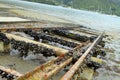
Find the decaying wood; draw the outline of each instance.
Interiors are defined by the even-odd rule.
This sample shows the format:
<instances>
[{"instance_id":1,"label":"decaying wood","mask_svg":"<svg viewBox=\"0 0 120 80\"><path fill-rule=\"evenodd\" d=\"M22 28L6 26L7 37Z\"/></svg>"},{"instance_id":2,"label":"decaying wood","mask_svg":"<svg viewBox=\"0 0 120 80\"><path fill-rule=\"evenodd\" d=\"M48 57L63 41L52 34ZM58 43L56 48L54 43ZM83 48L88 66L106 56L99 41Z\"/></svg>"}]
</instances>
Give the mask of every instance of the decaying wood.
<instances>
[{"instance_id":1,"label":"decaying wood","mask_svg":"<svg viewBox=\"0 0 120 80\"><path fill-rule=\"evenodd\" d=\"M56 52L56 55L60 55L61 53L64 54L67 52L68 52L68 50L60 48L46 44L35 41L22 37L11 34L7 33L5 33L8 38L10 39L14 38L13 39L20 41L24 41L28 43L32 43L35 44L46 47L52 49Z\"/></svg>"},{"instance_id":2,"label":"decaying wood","mask_svg":"<svg viewBox=\"0 0 120 80\"><path fill-rule=\"evenodd\" d=\"M50 28L58 28L56 29L61 28L72 29L76 27L77 29L78 25L75 25L67 23L62 23L64 24L59 23L49 22L50 23L43 21L18 21L16 22L0 22L1 26L0 27L0 31L2 32L6 32L10 31L8 32L13 31L19 31L31 29L33 30L37 30L37 31L42 29L45 28L49 29ZM63 27L63 25L65 26L67 27Z\"/></svg>"},{"instance_id":3,"label":"decaying wood","mask_svg":"<svg viewBox=\"0 0 120 80\"><path fill-rule=\"evenodd\" d=\"M32 71L25 74L26 75L21 76L17 79L15 80L48 80L50 77L58 72L64 67L72 61L72 58L69 59L65 61L61 64L57 65L58 64L54 64L54 63L58 58L55 59L50 61L45 64L42 65L36 68Z\"/></svg>"},{"instance_id":4,"label":"decaying wood","mask_svg":"<svg viewBox=\"0 0 120 80\"><path fill-rule=\"evenodd\" d=\"M32 71L27 73L22 76L18 77L18 79L16 80L27 80L25 79L30 80L47 80L51 78L52 76L58 72L72 61L72 57L71 57L68 59L57 64L55 62L61 57L58 57L54 59L36 68ZM75 48L73 49L75 50L81 48L81 45L80 45ZM87 43L86 43L87 46L89 44ZM85 43L84 45L85 47Z\"/></svg>"},{"instance_id":5,"label":"decaying wood","mask_svg":"<svg viewBox=\"0 0 120 80\"><path fill-rule=\"evenodd\" d=\"M62 80L68 80L72 79L72 78L75 73L79 68L82 63L86 57L93 48L95 46L96 46L103 36L103 32L102 34L98 36L98 37L92 44L85 52L78 60L69 70L61 79Z\"/></svg>"},{"instance_id":6,"label":"decaying wood","mask_svg":"<svg viewBox=\"0 0 120 80\"><path fill-rule=\"evenodd\" d=\"M56 63L56 61L57 61L62 57L64 56L58 56L57 58L53 59L46 63L42 65L27 73L23 75L21 74L19 74L12 72L13 76L14 74L19 76L18 77L16 80L47 80L49 79L63 68L71 62L73 58L71 57L69 57L69 58L62 61L59 62L61 63ZM35 41L22 37L7 33L5 33L8 38L10 39L14 39L18 41L23 41L29 43L31 43L46 47L52 49L56 52L56 55L66 54L68 51L68 50L56 47L46 44ZM84 59L94 46L101 40L102 36L101 34L88 49L82 56L68 72L63 76L61 80L70 80L79 67L81 63L82 63ZM92 44L89 42L87 42L84 44L85 43L81 44L72 50L75 50L80 49L81 51L81 47L84 47L89 44L88 43ZM10 72L8 69L8 73ZM79 53L81 53L80 51ZM93 59L92 57L91 59ZM71 70L72 69L74 70Z\"/></svg>"},{"instance_id":7,"label":"decaying wood","mask_svg":"<svg viewBox=\"0 0 120 80\"><path fill-rule=\"evenodd\" d=\"M49 79L58 72L72 61L72 57L71 57L67 59L62 61L60 60L58 60L64 56L60 56L56 58L52 60L51 60L48 62L38 67L32 71L27 73L24 75L18 78L17 80L27 80L25 79L30 80L48 80ZM87 42L86 44L80 45L73 49L75 50L79 48L81 49L81 47L85 47L83 46L87 45ZM60 61L60 64L59 62L57 63L55 62Z\"/></svg>"},{"instance_id":8,"label":"decaying wood","mask_svg":"<svg viewBox=\"0 0 120 80\"><path fill-rule=\"evenodd\" d=\"M10 74L14 75L18 77L22 76L23 75L18 72L14 70L5 68L6 67L0 66L0 70L4 71Z\"/></svg>"},{"instance_id":9,"label":"decaying wood","mask_svg":"<svg viewBox=\"0 0 120 80\"><path fill-rule=\"evenodd\" d=\"M19 31L30 30L28 29L33 30L38 30L36 31L43 29L39 27L7 27L5 28L0 28L0 31L3 32L15 31Z\"/></svg>"},{"instance_id":10,"label":"decaying wood","mask_svg":"<svg viewBox=\"0 0 120 80\"><path fill-rule=\"evenodd\" d=\"M6 27L2 28L1 26L0 31L3 32L7 32L14 31L18 31L31 30L39 31L43 29L47 29L45 28L50 29L54 29L58 28L56 29L60 28L64 28L62 27L37 27L27 26L23 26L21 27ZM73 27L68 27L68 29L75 28Z\"/></svg>"}]
</instances>

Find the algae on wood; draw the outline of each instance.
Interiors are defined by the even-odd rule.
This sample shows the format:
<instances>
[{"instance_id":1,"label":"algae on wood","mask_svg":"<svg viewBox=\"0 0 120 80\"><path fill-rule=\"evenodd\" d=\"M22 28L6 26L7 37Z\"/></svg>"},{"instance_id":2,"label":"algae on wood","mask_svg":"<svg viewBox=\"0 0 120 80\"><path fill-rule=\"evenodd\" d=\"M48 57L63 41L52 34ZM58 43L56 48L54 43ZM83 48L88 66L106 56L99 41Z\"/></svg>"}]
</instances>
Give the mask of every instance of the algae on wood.
<instances>
[{"instance_id":1,"label":"algae on wood","mask_svg":"<svg viewBox=\"0 0 120 80\"><path fill-rule=\"evenodd\" d=\"M0 43L0 52L4 52L4 44L1 40Z\"/></svg>"}]
</instances>

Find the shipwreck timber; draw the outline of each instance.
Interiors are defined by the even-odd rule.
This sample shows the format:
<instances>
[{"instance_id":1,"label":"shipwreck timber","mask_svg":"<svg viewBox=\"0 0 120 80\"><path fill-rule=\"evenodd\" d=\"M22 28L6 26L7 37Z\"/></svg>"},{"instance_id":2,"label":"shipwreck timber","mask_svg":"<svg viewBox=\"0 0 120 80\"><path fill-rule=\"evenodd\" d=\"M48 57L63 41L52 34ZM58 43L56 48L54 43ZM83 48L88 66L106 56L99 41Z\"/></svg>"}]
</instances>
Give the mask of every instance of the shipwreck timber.
<instances>
[{"instance_id":1,"label":"shipwreck timber","mask_svg":"<svg viewBox=\"0 0 120 80\"><path fill-rule=\"evenodd\" d=\"M92 73L101 66L102 62L102 59L97 58L96 56L101 54L105 55L104 51L98 50L97 51L97 47L101 46L102 48L104 45L104 41L102 45L100 44L104 35L104 33L96 32L93 30L81 27L73 26L68 26L64 27L60 25L54 26L55 27L51 27L44 25L47 23L35 22L37 21L33 22L35 25L29 26L30 22L28 22L22 23L24 22L19 23L19 25L15 23L7 23L10 27L1 27L0 29L2 33L0 33L1 34L0 38L1 42L0 46L2 46L3 50L2 48L1 52L5 52L5 46L9 46L7 50L12 49L18 50L20 52L20 56L23 57L27 57L29 54L29 52L33 52L31 53L35 55L37 54L41 54L46 57L54 56L56 58L54 58L43 64L42 64L29 72L28 72L24 74L20 74L19 72L11 70L1 66L0 69L0 75L8 80L15 80L13 79L20 80L46 80L50 79L66 67L70 68L69 69L67 73L66 71L65 73L61 78L61 80L70 80L74 78L75 79L82 77L82 76L79 75L82 74L82 69L84 73L83 75L84 77L85 72L90 69L92 72L90 75L93 76L93 74ZM33 38L34 39L27 39L26 37L22 37L13 33L16 32L16 31L24 34ZM38 24L42 24L42 27L38 27ZM23 25L24 23L25 25L21 27L18 27L16 26ZM60 47L63 46L69 47L70 48ZM15 27L12 27L13 24L14 24ZM4 23L1 24L4 26ZM31 27L34 26L36 27ZM7 42L8 44L5 43ZM92 77L89 79L90 80Z\"/></svg>"}]
</instances>

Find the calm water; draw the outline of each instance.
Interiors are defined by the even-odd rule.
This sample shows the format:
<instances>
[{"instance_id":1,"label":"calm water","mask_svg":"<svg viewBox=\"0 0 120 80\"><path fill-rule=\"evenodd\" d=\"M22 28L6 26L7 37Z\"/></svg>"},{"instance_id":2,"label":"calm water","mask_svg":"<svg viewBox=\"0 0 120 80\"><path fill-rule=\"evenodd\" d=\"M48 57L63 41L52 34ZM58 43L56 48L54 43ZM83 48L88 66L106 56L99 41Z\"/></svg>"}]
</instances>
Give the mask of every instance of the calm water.
<instances>
[{"instance_id":1,"label":"calm water","mask_svg":"<svg viewBox=\"0 0 120 80\"><path fill-rule=\"evenodd\" d=\"M22 1L14 0L0 0L0 2L7 3L18 6L22 8L24 7L24 8L32 10L38 13L43 13L58 17L59 18L61 18L65 20L69 20L73 23L83 25L94 29L103 31L105 30L108 35L111 35L110 39L107 39L106 48L110 49L112 51L107 51L107 55L105 60L104 60L106 64L105 63L104 68L102 68L97 71L100 74L96 76L95 76L94 80L120 80L120 17L107 15L98 13L96 12L94 12L79 10L67 8L64 8L60 6L53 6L47 5L36 3Z\"/></svg>"}]
</instances>

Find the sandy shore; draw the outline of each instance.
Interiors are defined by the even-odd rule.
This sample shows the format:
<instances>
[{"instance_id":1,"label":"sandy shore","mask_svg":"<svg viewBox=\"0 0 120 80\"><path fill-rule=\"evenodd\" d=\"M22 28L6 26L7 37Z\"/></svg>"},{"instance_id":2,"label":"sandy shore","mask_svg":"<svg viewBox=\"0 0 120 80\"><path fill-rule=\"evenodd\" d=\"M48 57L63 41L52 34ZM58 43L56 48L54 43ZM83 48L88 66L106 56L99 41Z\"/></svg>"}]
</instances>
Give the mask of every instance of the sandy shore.
<instances>
[{"instance_id":1,"label":"sandy shore","mask_svg":"<svg viewBox=\"0 0 120 80\"><path fill-rule=\"evenodd\" d=\"M18 17L0 17L0 22L17 22L24 21L28 21L30 20L20 18Z\"/></svg>"}]
</instances>

